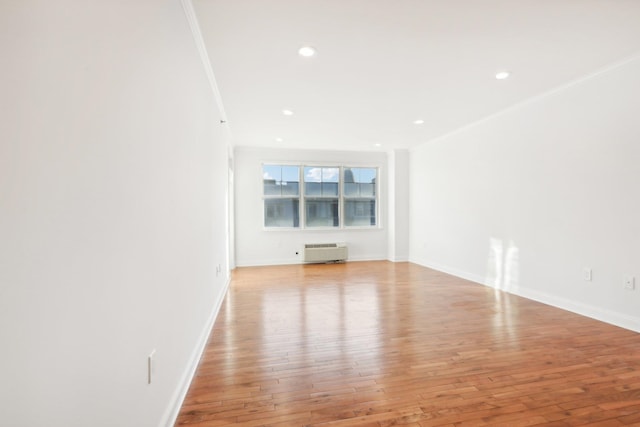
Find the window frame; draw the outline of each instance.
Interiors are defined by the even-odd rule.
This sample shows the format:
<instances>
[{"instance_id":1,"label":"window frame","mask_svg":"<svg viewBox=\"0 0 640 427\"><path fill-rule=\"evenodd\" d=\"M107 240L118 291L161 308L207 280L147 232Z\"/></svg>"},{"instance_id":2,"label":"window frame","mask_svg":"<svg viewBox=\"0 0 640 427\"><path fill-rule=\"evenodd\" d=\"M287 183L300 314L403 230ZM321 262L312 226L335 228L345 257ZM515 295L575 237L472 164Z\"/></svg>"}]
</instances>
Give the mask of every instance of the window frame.
<instances>
[{"instance_id":1,"label":"window frame","mask_svg":"<svg viewBox=\"0 0 640 427\"><path fill-rule=\"evenodd\" d=\"M341 195L342 170L341 166L321 164L323 165L310 165L306 164L301 166L302 192L302 196L303 202L301 208L303 214L304 228L312 230L334 230L341 229L343 224L342 219L342 209L341 205L342 193ZM338 175L336 184L337 186L337 194L329 196L319 195L306 195L307 188L307 184L313 182L307 182L305 174L307 168L337 169ZM330 201L337 200L338 210L338 225L330 226L307 226L307 200L317 200ZM323 181L320 181L322 189Z\"/></svg>"},{"instance_id":2,"label":"window frame","mask_svg":"<svg viewBox=\"0 0 640 427\"><path fill-rule=\"evenodd\" d=\"M320 231L371 230L382 229L382 223L380 215L381 197L381 170L384 168L380 165L360 164L349 162L342 163L330 162L310 162L262 161L260 167L261 172L262 212L262 227L264 231ZM266 226L265 219L266 199L273 199L290 198L281 196L269 196L264 194L264 166L293 166L298 167L299 176L298 213L299 223L298 227L288 227ZM335 197L306 196L305 168L338 168L338 226L307 226L306 210L307 206L306 199L331 199ZM344 175L345 169L353 169L373 169L376 173L376 181L374 187L374 196L371 200L375 201L375 225L345 225L345 209L346 201L354 198L344 197Z\"/></svg>"},{"instance_id":3,"label":"window frame","mask_svg":"<svg viewBox=\"0 0 640 427\"><path fill-rule=\"evenodd\" d=\"M303 225L303 219L301 215L302 191L302 182L300 182L301 172L299 163L291 163L279 162L275 163L267 162L263 162L261 165L262 213L262 225L264 230L300 230ZM298 167L298 196L282 195L266 195L264 189L264 166L293 167ZM298 199L298 226L281 226L283 227L275 226L266 226L266 212L267 214L266 200L283 200L286 199Z\"/></svg>"},{"instance_id":4,"label":"window frame","mask_svg":"<svg viewBox=\"0 0 640 427\"><path fill-rule=\"evenodd\" d=\"M346 194L342 194L341 198L343 225L345 229L364 229L379 228L380 219L379 212L380 200L379 193L380 169L379 167L359 166L345 166L347 165L341 167L341 177L340 188L343 189L346 183L344 179L344 175L345 169L375 169L375 182L373 186L373 197L353 196L347 196ZM375 224L371 225L346 225L346 201L364 201L362 200L374 201L375 205Z\"/></svg>"}]
</instances>

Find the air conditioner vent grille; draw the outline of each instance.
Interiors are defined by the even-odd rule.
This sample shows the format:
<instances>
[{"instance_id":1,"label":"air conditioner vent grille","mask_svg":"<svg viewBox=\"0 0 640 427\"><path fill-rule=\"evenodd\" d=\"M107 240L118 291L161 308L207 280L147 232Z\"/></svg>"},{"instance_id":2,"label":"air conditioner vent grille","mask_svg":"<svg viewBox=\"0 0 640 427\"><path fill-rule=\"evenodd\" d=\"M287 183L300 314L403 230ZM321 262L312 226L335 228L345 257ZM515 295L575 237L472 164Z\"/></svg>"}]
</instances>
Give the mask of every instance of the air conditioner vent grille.
<instances>
[{"instance_id":1,"label":"air conditioner vent grille","mask_svg":"<svg viewBox=\"0 0 640 427\"><path fill-rule=\"evenodd\" d=\"M304 262L336 262L345 261L348 256L348 249L346 243L319 243L315 244L304 244Z\"/></svg>"},{"instance_id":2,"label":"air conditioner vent grille","mask_svg":"<svg viewBox=\"0 0 640 427\"><path fill-rule=\"evenodd\" d=\"M309 249L316 248L334 248L338 247L338 244L336 243L321 243L319 244L305 244L305 248Z\"/></svg>"}]
</instances>

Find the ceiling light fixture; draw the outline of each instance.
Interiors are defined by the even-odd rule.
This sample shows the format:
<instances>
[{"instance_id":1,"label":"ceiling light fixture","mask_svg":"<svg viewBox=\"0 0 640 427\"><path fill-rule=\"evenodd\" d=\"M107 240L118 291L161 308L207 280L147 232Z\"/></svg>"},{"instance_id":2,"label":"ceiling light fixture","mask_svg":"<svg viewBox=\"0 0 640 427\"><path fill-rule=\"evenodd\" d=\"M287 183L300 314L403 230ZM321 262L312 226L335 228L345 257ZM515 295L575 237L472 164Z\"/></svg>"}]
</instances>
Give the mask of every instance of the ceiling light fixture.
<instances>
[{"instance_id":1,"label":"ceiling light fixture","mask_svg":"<svg viewBox=\"0 0 640 427\"><path fill-rule=\"evenodd\" d=\"M383 145L380 143L379 143L372 144L376 147L380 147Z\"/></svg>"},{"instance_id":2,"label":"ceiling light fixture","mask_svg":"<svg viewBox=\"0 0 640 427\"><path fill-rule=\"evenodd\" d=\"M418 119L413 122L413 123L417 125L425 124L423 123L426 122L422 119Z\"/></svg>"},{"instance_id":3,"label":"ceiling light fixture","mask_svg":"<svg viewBox=\"0 0 640 427\"><path fill-rule=\"evenodd\" d=\"M287 109L283 109L282 112L283 115L287 116L291 116L293 115L293 111Z\"/></svg>"},{"instance_id":4,"label":"ceiling light fixture","mask_svg":"<svg viewBox=\"0 0 640 427\"><path fill-rule=\"evenodd\" d=\"M274 141L279 142L283 142L283 138L278 137L274 139L276 140Z\"/></svg>"},{"instance_id":5,"label":"ceiling light fixture","mask_svg":"<svg viewBox=\"0 0 640 427\"><path fill-rule=\"evenodd\" d=\"M316 54L316 50L313 47L309 46L302 46L298 51L299 55L303 57L312 57Z\"/></svg>"},{"instance_id":6,"label":"ceiling light fixture","mask_svg":"<svg viewBox=\"0 0 640 427\"><path fill-rule=\"evenodd\" d=\"M499 80L503 80L508 78L510 74L508 71L503 71L496 73L495 78Z\"/></svg>"}]
</instances>

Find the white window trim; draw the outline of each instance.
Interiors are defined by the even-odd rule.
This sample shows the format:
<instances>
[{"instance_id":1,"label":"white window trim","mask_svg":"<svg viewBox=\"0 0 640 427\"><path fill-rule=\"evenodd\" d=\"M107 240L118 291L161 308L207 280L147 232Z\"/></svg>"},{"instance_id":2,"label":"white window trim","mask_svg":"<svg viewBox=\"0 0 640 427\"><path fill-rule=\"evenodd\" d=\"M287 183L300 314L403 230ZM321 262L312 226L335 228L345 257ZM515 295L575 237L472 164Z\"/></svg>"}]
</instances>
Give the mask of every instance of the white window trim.
<instances>
[{"instance_id":1,"label":"white window trim","mask_svg":"<svg viewBox=\"0 0 640 427\"><path fill-rule=\"evenodd\" d=\"M355 231L378 230L383 228L381 218L381 200L383 196L381 193L381 177L383 168L381 165L361 164L354 162L345 163L325 162L293 162L287 161L277 162L266 161L261 163L261 172L265 166L297 166L299 169L299 227L269 227L265 225L265 200L284 198L281 196L266 196L264 193L264 179L262 173L260 175L260 185L262 196L262 213L261 218L263 231L298 231L302 232L347 231ZM306 226L306 203L304 173L304 169L309 167L339 168L338 193L339 217L339 226L319 227L310 227ZM376 224L371 226L346 226L344 220L345 216L345 198L343 194L344 178L344 168L367 168L376 170L375 197L376 207L375 205Z\"/></svg>"}]
</instances>

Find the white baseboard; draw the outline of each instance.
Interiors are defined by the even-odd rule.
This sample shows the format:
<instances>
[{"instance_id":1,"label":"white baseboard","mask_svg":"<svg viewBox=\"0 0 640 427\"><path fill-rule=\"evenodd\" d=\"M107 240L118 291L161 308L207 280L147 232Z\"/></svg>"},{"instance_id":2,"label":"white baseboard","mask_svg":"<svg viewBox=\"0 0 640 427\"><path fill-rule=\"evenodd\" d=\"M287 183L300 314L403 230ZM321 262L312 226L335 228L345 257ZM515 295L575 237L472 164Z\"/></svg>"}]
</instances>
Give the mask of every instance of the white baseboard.
<instances>
[{"instance_id":1,"label":"white baseboard","mask_svg":"<svg viewBox=\"0 0 640 427\"><path fill-rule=\"evenodd\" d=\"M160 424L162 426L173 427L176 421L187 393L195 374L199 363L206 346L207 342L216 319L228 290L230 283L230 277L229 277L220 293L211 313L202 331L184 372L179 382L179 384L171 399Z\"/></svg>"},{"instance_id":2,"label":"white baseboard","mask_svg":"<svg viewBox=\"0 0 640 427\"><path fill-rule=\"evenodd\" d=\"M404 257L399 257L387 258L388 261L393 262L409 262L409 257L403 256Z\"/></svg>"},{"instance_id":3,"label":"white baseboard","mask_svg":"<svg viewBox=\"0 0 640 427\"><path fill-rule=\"evenodd\" d=\"M490 286L485 283L485 278L460 270L447 266L431 262L427 262L413 258L410 258L409 261L410 262L429 268L467 280L487 286Z\"/></svg>"},{"instance_id":4,"label":"white baseboard","mask_svg":"<svg viewBox=\"0 0 640 427\"><path fill-rule=\"evenodd\" d=\"M347 262L350 261L356 262L373 261L385 261L387 260L385 256L370 255L368 256L358 256L354 257L350 256L347 260Z\"/></svg>"},{"instance_id":5,"label":"white baseboard","mask_svg":"<svg viewBox=\"0 0 640 427\"><path fill-rule=\"evenodd\" d=\"M640 332L640 318L619 313L593 306L572 301L564 298L530 289L520 287L518 290L512 293L519 296L546 304L607 323L637 332Z\"/></svg>"},{"instance_id":6,"label":"white baseboard","mask_svg":"<svg viewBox=\"0 0 640 427\"><path fill-rule=\"evenodd\" d=\"M573 301L558 296L519 286L518 289L508 290L503 291L525 298L591 318L636 332L640 332L640 317L623 314L604 309L594 306ZM484 286L493 287L490 283L487 283L485 278L460 270L430 262L423 262L423 260L410 259L411 262L445 273L471 281Z\"/></svg>"}]
</instances>

